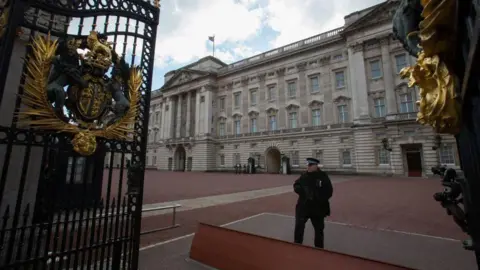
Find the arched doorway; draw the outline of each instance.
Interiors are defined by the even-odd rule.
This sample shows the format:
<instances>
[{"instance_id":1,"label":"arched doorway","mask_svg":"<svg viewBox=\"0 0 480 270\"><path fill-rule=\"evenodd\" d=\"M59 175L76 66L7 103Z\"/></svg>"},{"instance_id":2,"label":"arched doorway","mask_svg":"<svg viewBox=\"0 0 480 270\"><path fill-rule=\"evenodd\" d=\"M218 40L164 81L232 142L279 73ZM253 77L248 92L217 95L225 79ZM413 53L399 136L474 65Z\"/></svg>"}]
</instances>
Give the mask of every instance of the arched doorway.
<instances>
[{"instance_id":1,"label":"arched doorway","mask_svg":"<svg viewBox=\"0 0 480 270\"><path fill-rule=\"evenodd\" d=\"M186 152L184 147L180 145L181 146L177 146L174 157L174 167L176 171L185 171L186 153Z\"/></svg>"},{"instance_id":2,"label":"arched doorway","mask_svg":"<svg viewBox=\"0 0 480 270\"><path fill-rule=\"evenodd\" d=\"M268 173L279 173L281 165L281 153L278 148L272 147L266 150L266 169Z\"/></svg>"}]
</instances>

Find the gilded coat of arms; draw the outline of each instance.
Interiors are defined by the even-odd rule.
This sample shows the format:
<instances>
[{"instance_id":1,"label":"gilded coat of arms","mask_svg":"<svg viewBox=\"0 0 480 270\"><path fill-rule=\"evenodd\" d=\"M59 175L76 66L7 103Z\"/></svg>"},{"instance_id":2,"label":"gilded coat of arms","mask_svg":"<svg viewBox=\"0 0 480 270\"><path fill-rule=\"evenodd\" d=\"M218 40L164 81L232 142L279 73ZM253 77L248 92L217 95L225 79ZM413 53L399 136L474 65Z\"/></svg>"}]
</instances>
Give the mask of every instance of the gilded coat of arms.
<instances>
[{"instance_id":1,"label":"gilded coat of arms","mask_svg":"<svg viewBox=\"0 0 480 270\"><path fill-rule=\"evenodd\" d=\"M72 141L74 150L83 155L92 155L96 149L96 138L101 137L109 139L127 140L133 132L133 126L137 115L140 96L139 90L142 83L141 71L135 67L129 67L125 60L116 54L106 36L92 30L88 37L80 39L70 38L58 41L51 39L49 35L45 37L39 35L34 38L31 52L27 59L26 66L24 90L22 101L24 107L19 114L20 123L34 128L75 134ZM85 54L79 53L79 49L84 50Z\"/></svg>"}]
</instances>

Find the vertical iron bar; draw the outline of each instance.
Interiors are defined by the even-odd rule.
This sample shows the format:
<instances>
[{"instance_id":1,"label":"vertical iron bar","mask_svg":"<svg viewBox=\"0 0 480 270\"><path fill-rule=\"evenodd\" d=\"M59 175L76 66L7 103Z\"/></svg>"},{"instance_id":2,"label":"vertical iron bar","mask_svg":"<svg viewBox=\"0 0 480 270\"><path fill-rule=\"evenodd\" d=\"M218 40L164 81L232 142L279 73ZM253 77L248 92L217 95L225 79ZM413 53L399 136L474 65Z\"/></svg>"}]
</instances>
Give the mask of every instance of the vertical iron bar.
<instances>
[{"instance_id":1,"label":"vertical iron bar","mask_svg":"<svg viewBox=\"0 0 480 270\"><path fill-rule=\"evenodd\" d=\"M8 246L7 253L6 262L9 263L13 257L13 253L14 249L16 234L16 229L19 223L21 206L22 205L27 173L29 166L29 161L31 150L32 133L28 132L26 135L27 144L25 147L25 151L23 161L23 165L20 182L16 200L14 215L12 225L12 231Z\"/></svg>"},{"instance_id":2,"label":"vertical iron bar","mask_svg":"<svg viewBox=\"0 0 480 270\"><path fill-rule=\"evenodd\" d=\"M99 210L100 210L96 221L94 222L98 223L98 227L96 230L96 239L94 243L95 244L90 244L96 246L94 256L93 265L93 269L96 270L98 265L98 259L100 251L99 248L99 244L98 244L100 241L100 245L102 244L100 240L102 228L102 221L103 215L105 215L107 211L103 199L100 200L101 205L99 205ZM103 224L104 227L107 224Z\"/></svg>"},{"instance_id":3,"label":"vertical iron bar","mask_svg":"<svg viewBox=\"0 0 480 270\"><path fill-rule=\"evenodd\" d=\"M127 201L128 199L126 195L123 199L122 212L123 223L125 227L122 234L123 244L123 258L122 269L127 269L127 261L131 253L128 247L129 247L128 243L130 242L129 239L130 228L129 224L131 219L130 212L127 208L128 206ZM123 230L123 225L122 228Z\"/></svg>"},{"instance_id":4,"label":"vertical iron bar","mask_svg":"<svg viewBox=\"0 0 480 270\"><path fill-rule=\"evenodd\" d=\"M10 1L10 6L8 20L3 39L4 43L0 47L0 54L1 58L0 65L0 104L1 104L4 92L7 77L11 59L12 53L14 47L15 39L17 33L17 29L22 23L24 18L23 13L27 5L27 1L18 0L16 1ZM0 190L0 196L3 196L3 186Z\"/></svg>"},{"instance_id":5,"label":"vertical iron bar","mask_svg":"<svg viewBox=\"0 0 480 270\"><path fill-rule=\"evenodd\" d=\"M83 248L87 248L87 240L89 235L87 234L91 233L91 228L89 227L90 217L90 207L87 207L86 210L85 226L83 240ZM82 270L84 268L87 257L87 250L83 249L82 248L82 253L78 255L79 256L75 258L74 267L77 267L78 258L81 256L81 260L80 265L82 266ZM80 246L80 241L78 241L77 244L77 250L79 250ZM92 203L95 205L95 202Z\"/></svg>"},{"instance_id":6,"label":"vertical iron bar","mask_svg":"<svg viewBox=\"0 0 480 270\"><path fill-rule=\"evenodd\" d=\"M175 226L176 216L176 207L173 207L173 213L172 222L172 226Z\"/></svg>"},{"instance_id":7,"label":"vertical iron bar","mask_svg":"<svg viewBox=\"0 0 480 270\"><path fill-rule=\"evenodd\" d=\"M98 213L97 212L98 209L100 204L103 203L99 200L95 199L95 201L92 213L92 218L90 232L90 238L89 242L90 248L88 249L87 268L87 269L91 269L92 260L95 255L93 253L93 249L94 251L93 245L95 244L96 226ZM101 209L100 212L101 214Z\"/></svg>"},{"instance_id":8,"label":"vertical iron bar","mask_svg":"<svg viewBox=\"0 0 480 270\"><path fill-rule=\"evenodd\" d=\"M123 178L124 166L125 153L123 151L121 154L121 160L119 176L119 182L117 196L117 204L115 224L114 239L115 242L121 240L121 236L119 240L119 228L121 203L122 193ZM120 242L120 253L121 251L121 243L123 242ZM112 258L115 259L120 259L120 257L116 258ZM112 213L113 211L115 209L112 209ZM114 252L115 254L115 249Z\"/></svg>"},{"instance_id":9,"label":"vertical iron bar","mask_svg":"<svg viewBox=\"0 0 480 270\"><path fill-rule=\"evenodd\" d=\"M137 197L135 217L135 227L133 233L133 239L134 237L133 245L131 249L133 254L133 259L130 265L131 269L138 269L138 262L140 243L141 225L142 211L141 213L143 199L144 179L144 174L140 178L139 189L140 191ZM154 65L154 59L149 59L148 63L147 78L144 79L145 85L142 90L145 91L145 99L144 114L149 114L151 93L150 91L152 83L152 77ZM144 40L142 53L144 54L147 44L151 43L150 54L153 58L155 54L155 43L157 31L156 32L159 16L159 9L152 10L155 20L155 25L150 25L152 29L150 40ZM140 161L142 165L145 165L146 142L144 138L148 138L148 125L149 117L143 117L143 131L141 144L140 146L141 150ZM145 25L145 31L148 31L149 26ZM145 61L143 56L141 62Z\"/></svg>"},{"instance_id":10,"label":"vertical iron bar","mask_svg":"<svg viewBox=\"0 0 480 270\"><path fill-rule=\"evenodd\" d=\"M64 252L66 248L68 239L68 228L70 224L70 207L74 206L73 202L68 201L66 202L62 202L66 204L65 207L64 220L62 232L62 238L59 252L60 254ZM72 193L72 188L71 188L74 183L77 167L76 168L77 162L77 157L73 155L72 159L72 163L70 173L70 180L67 186L67 193L70 194ZM59 269L62 269L64 258L63 260L63 255L59 255L61 256L59 260ZM74 218L73 216L72 221Z\"/></svg>"},{"instance_id":11,"label":"vertical iron bar","mask_svg":"<svg viewBox=\"0 0 480 270\"><path fill-rule=\"evenodd\" d=\"M110 166L108 177L107 192L106 197L104 221L102 239L100 260L100 269L103 269L103 262L105 258L105 247L107 246L106 241L107 243L108 222L108 217L110 213L110 197L111 195L112 177L113 170ZM110 157L110 164L114 164L113 163L115 152L112 151Z\"/></svg>"},{"instance_id":12,"label":"vertical iron bar","mask_svg":"<svg viewBox=\"0 0 480 270\"><path fill-rule=\"evenodd\" d=\"M113 230L113 226L116 226L115 222L114 224L115 212L114 214L115 206L115 198L113 198L109 213L110 215L110 223L108 235L107 240L107 256L108 258L106 262L106 269L110 269L111 250L112 246L116 241L116 238L112 239Z\"/></svg>"},{"instance_id":13,"label":"vertical iron bar","mask_svg":"<svg viewBox=\"0 0 480 270\"><path fill-rule=\"evenodd\" d=\"M3 251L4 247L6 232L8 231L7 226L8 221L10 218L10 205L7 205L3 216L2 219L3 220L2 225L0 232L0 252ZM7 263L5 260L2 264L1 260L0 261L1 265L6 265ZM1 256L0 258L1 259Z\"/></svg>"},{"instance_id":14,"label":"vertical iron bar","mask_svg":"<svg viewBox=\"0 0 480 270\"><path fill-rule=\"evenodd\" d=\"M22 259L23 250L24 244L25 232L28 226L28 220L30 213L30 204L28 203L24 211L23 218L23 224L21 228L20 229L20 238L18 242L17 243L17 252L15 260L18 261L22 260ZM23 259L27 259L25 258L23 258Z\"/></svg>"},{"instance_id":15,"label":"vertical iron bar","mask_svg":"<svg viewBox=\"0 0 480 270\"><path fill-rule=\"evenodd\" d=\"M49 137L43 134L42 135L42 140L44 144L43 146L41 164L41 169L39 179L39 185L46 184L45 178L46 176L44 170L46 162L48 162L48 153ZM40 247L42 240L42 234L44 227L44 222L42 219L38 227L38 234L37 241L35 247L34 258L38 258ZM28 247L27 258L30 258L33 246L33 237L30 237ZM37 226L32 226L30 233L30 235L37 235L37 229L36 231ZM37 211L37 207L34 207L33 215L36 216L35 211ZM33 269L36 269L38 263L34 263ZM42 191L43 193L46 188L43 187ZM44 192L41 196L45 196ZM32 224L34 221L32 218ZM36 202L37 206L39 204Z\"/></svg>"},{"instance_id":16,"label":"vertical iron bar","mask_svg":"<svg viewBox=\"0 0 480 270\"><path fill-rule=\"evenodd\" d=\"M79 216L79 220L77 233L76 246L76 251L74 260L73 265L73 269L77 268L79 258L81 255L79 252L81 240L82 240L82 232L85 232L84 237L85 240L87 237L89 207L87 207L87 213L86 224L85 228L81 228L83 227L83 215L85 210L87 193L87 183L88 179L86 179L86 177L90 177L89 173L90 169L94 168L90 162L86 162L85 166L86 176L84 171L82 186L83 186L82 191L83 195L82 197L80 211ZM67 263L67 265L70 265L70 258L69 256ZM86 244L84 244L84 247L86 247ZM86 251L82 251L83 254Z\"/></svg>"}]
</instances>

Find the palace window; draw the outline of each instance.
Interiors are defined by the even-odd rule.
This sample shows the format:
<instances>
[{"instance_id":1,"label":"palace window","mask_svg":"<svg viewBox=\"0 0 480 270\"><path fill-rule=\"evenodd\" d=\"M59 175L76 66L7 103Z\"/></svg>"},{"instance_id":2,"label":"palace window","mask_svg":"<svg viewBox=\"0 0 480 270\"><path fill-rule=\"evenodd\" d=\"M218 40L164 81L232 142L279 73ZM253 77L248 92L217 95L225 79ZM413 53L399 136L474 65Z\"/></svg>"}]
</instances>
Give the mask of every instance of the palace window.
<instances>
[{"instance_id":1,"label":"palace window","mask_svg":"<svg viewBox=\"0 0 480 270\"><path fill-rule=\"evenodd\" d=\"M157 112L155 114L155 123L158 124L160 120L160 114L161 113Z\"/></svg>"},{"instance_id":2,"label":"palace window","mask_svg":"<svg viewBox=\"0 0 480 270\"><path fill-rule=\"evenodd\" d=\"M349 117L347 105L340 105L336 108L338 108L338 111L339 123L347 123L349 121Z\"/></svg>"},{"instance_id":3,"label":"palace window","mask_svg":"<svg viewBox=\"0 0 480 270\"><path fill-rule=\"evenodd\" d=\"M403 68L407 67L407 58L406 54L395 55L396 69L397 73L401 73L400 72Z\"/></svg>"},{"instance_id":4,"label":"palace window","mask_svg":"<svg viewBox=\"0 0 480 270\"><path fill-rule=\"evenodd\" d=\"M289 124L290 128L297 128L297 112L290 112L289 115Z\"/></svg>"},{"instance_id":5,"label":"palace window","mask_svg":"<svg viewBox=\"0 0 480 270\"><path fill-rule=\"evenodd\" d=\"M377 152L377 156L379 165L386 165L390 164L390 152L382 147L383 148L379 148Z\"/></svg>"},{"instance_id":6,"label":"palace window","mask_svg":"<svg viewBox=\"0 0 480 270\"><path fill-rule=\"evenodd\" d=\"M224 166L225 164L225 157L222 153L222 155L220 155L220 166Z\"/></svg>"},{"instance_id":7,"label":"palace window","mask_svg":"<svg viewBox=\"0 0 480 270\"><path fill-rule=\"evenodd\" d=\"M288 97L291 98L295 98L296 96L296 82L294 81L290 82L288 82Z\"/></svg>"},{"instance_id":8,"label":"palace window","mask_svg":"<svg viewBox=\"0 0 480 270\"><path fill-rule=\"evenodd\" d=\"M238 92L234 94L234 106L235 108L239 108L240 107L241 99L241 94L242 93Z\"/></svg>"},{"instance_id":9,"label":"palace window","mask_svg":"<svg viewBox=\"0 0 480 270\"><path fill-rule=\"evenodd\" d=\"M320 91L319 80L319 76L312 76L314 77L310 77L310 83L311 89L311 93L318 93Z\"/></svg>"},{"instance_id":10,"label":"palace window","mask_svg":"<svg viewBox=\"0 0 480 270\"><path fill-rule=\"evenodd\" d=\"M157 142L158 136L158 131L156 131L158 130L154 131L154 142Z\"/></svg>"},{"instance_id":11,"label":"palace window","mask_svg":"<svg viewBox=\"0 0 480 270\"><path fill-rule=\"evenodd\" d=\"M257 103L257 91L255 90L251 90L250 93L250 102L251 106L255 106Z\"/></svg>"},{"instance_id":12,"label":"palace window","mask_svg":"<svg viewBox=\"0 0 480 270\"><path fill-rule=\"evenodd\" d=\"M323 164L323 151L321 150L316 150L314 154L314 156L318 161L319 159L319 164Z\"/></svg>"},{"instance_id":13,"label":"palace window","mask_svg":"<svg viewBox=\"0 0 480 270\"><path fill-rule=\"evenodd\" d=\"M349 165L353 164L351 162L351 155L350 150L343 150L341 154L342 154L341 159L342 157L342 164L345 165Z\"/></svg>"},{"instance_id":14,"label":"palace window","mask_svg":"<svg viewBox=\"0 0 480 270\"><path fill-rule=\"evenodd\" d=\"M224 136L226 135L225 122L220 122L219 125L219 136Z\"/></svg>"},{"instance_id":15,"label":"palace window","mask_svg":"<svg viewBox=\"0 0 480 270\"><path fill-rule=\"evenodd\" d=\"M268 119L269 121L269 127L270 131L273 131L277 129L277 126L276 115L270 115Z\"/></svg>"},{"instance_id":16,"label":"palace window","mask_svg":"<svg viewBox=\"0 0 480 270\"><path fill-rule=\"evenodd\" d=\"M439 152L440 159L440 163L444 165L454 165L456 164L455 159L455 154L454 145L452 144L445 144L440 147Z\"/></svg>"},{"instance_id":17,"label":"palace window","mask_svg":"<svg viewBox=\"0 0 480 270\"><path fill-rule=\"evenodd\" d=\"M251 118L250 121L250 131L253 133L257 132L257 118Z\"/></svg>"},{"instance_id":18,"label":"palace window","mask_svg":"<svg viewBox=\"0 0 480 270\"><path fill-rule=\"evenodd\" d=\"M379 60L373 60L375 61L370 61L371 79L377 79L382 77L381 65Z\"/></svg>"},{"instance_id":19,"label":"palace window","mask_svg":"<svg viewBox=\"0 0 480 270\"><path fill-rule=\"evenodd\" d=\"M299 151L291 151L290 153L290 157L292 166L299 166Z\"/></svg>"},{"instance_id":20,"label":"palace window","mask_svg":"<svg viewBox=\"0 0 480 270\"><path fill-rule=\"evenodd\" d=\"M225 109L225 97L221 97L219 100L219 107L220 111L224 111Z\"/></svg>"},{"instance_id":21,"label":"palace window","mask_svg":"<svg viewBox=\"0 0 480 270\"><path fill-rule=\"evenodd\" d=\"M312 125L315 126L320 126L321 124L321 110L319 109L313 109L312 112Z\"/></svg>"},{"instance_id":22,"label":"palace window","mask_svg":"<svg viewBox=\"0 0 480 270\"><path fill-rule=\"evenodd\" d=\"M269 86L267 90L267 95L268 101L274 101L276 98L276 93L275 86Z\"/></svg>"},{"instance_id":23,"label":"palace window","mask_svg":"<svg viewBox=\"0 0 480 270\"><path fill-rule=\"evenodd\" d=\"M385 117L386 113L385 106L385 99L383 98L378 98L374 99L375 117Z\"/></svg>"},{"instance_id":24,"label":"palace window","mask_svg":"<svg viewBox=\"0 0 480 270\"><path fill-rule=\"evenodd\" d=\"M240 117L235 117L234 120L234 125L235 135L237 135L241 134L241 121Z\"/></svg>"},{"instance_id":25,"label":"palace window","mask_svg":"<svg viewBox=\"0 0 480 270\"><path fill-rule=\"evenodd\" d=\"M408 93L400 95L400 102L401 100L400 108L400 112L403 113L409 113L414 112L414 102L412 92Z\"/></svg>"},{"instance_id":26,"label":"palace window","mask_svg":"<svg viewBox=\"0 0 480 270\"><path fill-rule=\"evenodd\" d=\"M157 164L157 157L155 156L153 156L153 163L152 161L153 165L155 165Z\"/></svg>"},{"instance_id":27,"label":"palace window","mask_svg":"<svg viewBox=\"0 0 480 270\"><path fill-rule=\"evenodd\" d=\"M336 89L340 89L345 87L345 72L343 71L339 71L335 72L335 85Z\"/></svg>"}]
</instances>

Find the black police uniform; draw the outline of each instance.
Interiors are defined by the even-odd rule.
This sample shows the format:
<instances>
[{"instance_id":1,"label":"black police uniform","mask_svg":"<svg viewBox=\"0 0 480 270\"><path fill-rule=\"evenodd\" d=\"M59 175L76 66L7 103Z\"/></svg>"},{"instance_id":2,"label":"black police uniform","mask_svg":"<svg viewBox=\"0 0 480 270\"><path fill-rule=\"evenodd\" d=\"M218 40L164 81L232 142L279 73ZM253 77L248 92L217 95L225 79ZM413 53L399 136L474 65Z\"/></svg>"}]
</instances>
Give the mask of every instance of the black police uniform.
<instances>
[{"instance_id":1,"label":"black police uniform","mask_svg":"<svg viewBox=\"0 0 480 270\"><path fill-rule=\"evenodd\" d=\"M295 243L302 244L304 235L305 225L309 218L310 219L315 231L315 238L314 243L315 247L322 248L324 247L324 221L325 217L330 215L330 207L329 200L333 193L333 189L332 184L327 174L319 169L317 171L304 173L300 178L296 180L293 186L295 192L299 195L296 207L294 241ZM307 159L309 164L318 165L319 161L317 159Z\"/></svg>"}]
</instances>

